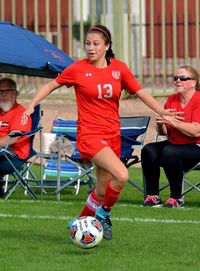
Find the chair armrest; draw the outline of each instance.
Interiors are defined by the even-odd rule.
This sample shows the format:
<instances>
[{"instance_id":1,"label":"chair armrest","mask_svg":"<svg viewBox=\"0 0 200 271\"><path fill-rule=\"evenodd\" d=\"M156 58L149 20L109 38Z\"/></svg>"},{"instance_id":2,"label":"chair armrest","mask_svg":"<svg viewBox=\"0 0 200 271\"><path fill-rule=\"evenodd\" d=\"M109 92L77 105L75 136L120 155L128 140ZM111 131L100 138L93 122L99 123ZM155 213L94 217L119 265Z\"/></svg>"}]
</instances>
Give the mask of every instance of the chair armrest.
<instances>
[{"instance_id":1,"label":"chair armrest","mask_svg":"<svg viewBox=\"0 0 200 271\"><path fill-rule=\"evenodd\" d=\"M10 156L11 157L15 157L16 155L11 149L6 146L3 148L3 146L0 150L0 156L6 155L5 154Z\"/></svg>"},{"instance_id":2,"label":"chair armrest","mask_svg":"<svg viewBox=\"0 0 200 271\"><path fill-rule=\"evenodd\" d=\"M9 133L9 137L13 138L19 136L31 136L35 134L43 128L44 127L38 127L38 128L32 131L28 132L13 132Z\"/></svg>"},{"instance_id":3,"label":"chair armrest","mask_svg":"<svg viewBox=\"0 0 200 271\"><path fill-rule=\"evenodd\" d=\"M9 135L9 138L7 143L1 150L1 154L2 156L3 152L7 152L7 153L11 151L7 149L9 148L11 142L11 138L17 137L20 136L32 136L38 132L39 131L43 129L43 127L38 127L38 128L29 132L13 132L9 133L8 137Z\"/></svg>"}]
</instances>

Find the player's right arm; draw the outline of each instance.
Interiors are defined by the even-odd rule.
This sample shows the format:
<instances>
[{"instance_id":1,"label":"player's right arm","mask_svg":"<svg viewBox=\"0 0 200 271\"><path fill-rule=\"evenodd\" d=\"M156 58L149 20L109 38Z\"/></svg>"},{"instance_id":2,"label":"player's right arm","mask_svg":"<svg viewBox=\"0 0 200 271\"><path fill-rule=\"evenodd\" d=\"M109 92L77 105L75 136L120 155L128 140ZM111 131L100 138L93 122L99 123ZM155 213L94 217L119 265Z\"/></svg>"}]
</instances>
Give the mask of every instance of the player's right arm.
<instances>
[{"instance_id":1,"label":"player's right arm","mask_svg":"<svg viewBox=\"0 0 200 271\"><path fill-rule=\"evenodd\" d=\"M43 86L38 92L36 95L27 106L22 118L22 124L26 124L27 120L27 117L34 111L34 107L39 103L52 92L56 89L60 87L62 85L58 84L55 80L53 80Z\"/></svg>"}]
</instances>

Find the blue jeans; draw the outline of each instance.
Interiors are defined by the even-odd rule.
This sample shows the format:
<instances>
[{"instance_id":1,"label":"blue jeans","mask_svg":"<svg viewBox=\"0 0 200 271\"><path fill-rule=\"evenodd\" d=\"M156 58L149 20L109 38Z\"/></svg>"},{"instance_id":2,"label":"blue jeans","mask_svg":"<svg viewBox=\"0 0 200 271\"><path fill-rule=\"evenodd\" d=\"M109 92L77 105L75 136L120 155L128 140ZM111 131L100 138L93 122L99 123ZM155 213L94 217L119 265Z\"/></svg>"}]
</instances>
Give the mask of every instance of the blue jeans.
<instances>
[{"instance_id":1,"label":"blue jeans","mask_svg":"<svg viewBox=\"0 0 200 271\"><path fill-rule=\"evenodd\" d=\"M0 153L0 178L1 178L5 175L12 173L16 170L13 169L13 167L5 156L6 155L1 155L1 151ZM19 168L25 163L26 159L19 159L18 157L13 151L9 150L11 153L11 155L7 154L7 155L12 163L17 169ZM2 148L1 146L0 149Z\"/></svg>"}]
</instances>

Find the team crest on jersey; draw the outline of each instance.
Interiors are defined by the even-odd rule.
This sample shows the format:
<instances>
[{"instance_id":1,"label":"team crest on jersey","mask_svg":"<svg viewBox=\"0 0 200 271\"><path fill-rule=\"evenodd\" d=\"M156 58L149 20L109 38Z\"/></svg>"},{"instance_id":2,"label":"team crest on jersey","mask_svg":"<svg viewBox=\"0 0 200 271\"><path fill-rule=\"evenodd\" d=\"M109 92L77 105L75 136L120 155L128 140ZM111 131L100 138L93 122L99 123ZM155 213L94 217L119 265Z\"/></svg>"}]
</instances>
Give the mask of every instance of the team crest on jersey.
<instances>
[{"instance_id":1,"label":"team crest on jersey","mask_svg":"<svg viewBox=\"0 0 200 271\"><path fill-rule=\"evenodd\" d=\"M118 79L120 78L120 71L112 71L112 74L113 78Z\"/></svg>"}]
</instances>

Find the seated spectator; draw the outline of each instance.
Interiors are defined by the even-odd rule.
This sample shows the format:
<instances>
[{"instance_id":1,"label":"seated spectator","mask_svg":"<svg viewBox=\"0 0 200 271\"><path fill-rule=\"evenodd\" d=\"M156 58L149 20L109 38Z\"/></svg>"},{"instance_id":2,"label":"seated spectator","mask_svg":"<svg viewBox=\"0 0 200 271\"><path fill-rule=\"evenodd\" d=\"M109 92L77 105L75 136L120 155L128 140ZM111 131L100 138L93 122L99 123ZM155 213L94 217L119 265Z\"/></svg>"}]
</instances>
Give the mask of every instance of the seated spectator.
<instances>
[{"instance_id":1,"label":"seated spectator","mask_svg":"<svg viewBox=\"0 0 200 271\"><path fill-rule=\"evenodd\" d=\"M169 96L164 107L170 111L182 112L182 116L177 117L169 116L164 119L157 114L156 117L157 130L158 134L167 136L167 140L147 144L143 149L141 154L143 174L146 182L147 194L146 198L144 202L144 206L158 206L163 204L159 195L159 189L160 167L162 167L169 182L170 188L170 197L163 206L175 208L183 206L183 201L181 197L182 187L183 172L193 167L196 163L200 161L200 88L199 75L196 69L190 66L183 66L178 69L176 74L174 77L174 82L176 90L176 93Z\"/></svg>"},{"instance_id":2,"label":"seated spectator","mask_svg":"<svg viewBox=\"0 0 200 271\"><path fill-rule=\"evenodd\" d=\"M23 126L21 123L22 116L25 108L16 101L18 93L16 83L12 79L8 78L2 78L0 81L0 149L4 148L8 142L9 138L8 133L16 131L25 132L29 132L31 129L31 119L29 116L28 122ZM28 157L30 145L29 144L29 137L19 137L15 137L11 139L10 146L10 150L12 154L9 158L17 169L25 162L23 160ZM4 193L4 185L3 176L9 173L13 172L13 168L5 157L6 156L0 155L0 197L3 197Z\"/></svg>"}]
</instances>

